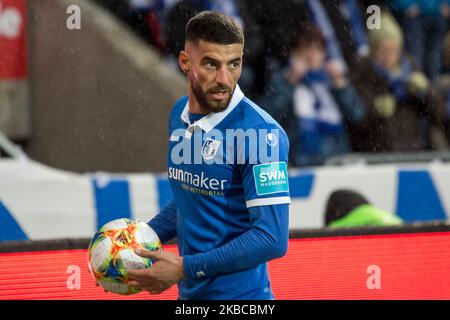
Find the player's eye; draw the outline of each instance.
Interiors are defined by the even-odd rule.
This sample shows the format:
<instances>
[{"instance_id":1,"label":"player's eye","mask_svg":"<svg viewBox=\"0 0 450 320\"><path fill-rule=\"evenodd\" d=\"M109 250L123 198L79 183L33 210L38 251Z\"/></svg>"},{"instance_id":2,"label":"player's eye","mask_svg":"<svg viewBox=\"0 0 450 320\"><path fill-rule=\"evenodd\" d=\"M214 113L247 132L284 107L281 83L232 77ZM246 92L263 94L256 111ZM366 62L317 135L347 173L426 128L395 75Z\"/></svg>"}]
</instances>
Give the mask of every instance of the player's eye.
<instances>
[{"instance_id":1,"label":"player's eye","mask_svg":"<svg viewBox=\"0 0 450 320\"><path fill-rule=\"evenodd\" d=\"M240 62L232 62L230 65L232 69L236 69L239 68L240 64Z\"/></svg>"},{"instance_id":2,"label":"player's eye","mask_svg":"<svg viewBox=\"0 0 450 320\"><path fill-rule=\"evenodd\" d=\"M212 69L216 68L216 64L213 62L210 61L205 63L205 67L208 69Z\"/></svg>"}]
</instances>

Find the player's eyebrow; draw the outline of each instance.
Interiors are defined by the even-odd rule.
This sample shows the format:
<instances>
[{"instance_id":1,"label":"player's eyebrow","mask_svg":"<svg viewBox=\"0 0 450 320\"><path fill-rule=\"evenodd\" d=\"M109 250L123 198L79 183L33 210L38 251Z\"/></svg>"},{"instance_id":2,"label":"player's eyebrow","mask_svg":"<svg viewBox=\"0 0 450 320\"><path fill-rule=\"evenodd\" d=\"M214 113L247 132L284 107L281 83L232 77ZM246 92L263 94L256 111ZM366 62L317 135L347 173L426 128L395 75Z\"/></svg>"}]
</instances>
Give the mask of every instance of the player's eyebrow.
<instances>
[{"instance_id":1,"label":"player's eyebrow","mask_svg":"<svg viewBox=\"0 0 450 320\"><path fill-rule=\"evenodd\" d=\"M235 58L229 61L228 63L241 62L242 60L242 58L240 57L236 57L238 58Z\"/></svg>"},{"instance_id":2,"label":"player's eyebrow","mask_svg":"<svg viewBox=\"0 0 450 320\"><path fill-rule=\"evenodd\" d=\"M200 60L203 62L209 62L220 63L222 62L209 56L205 56ZM242 58L240 57L238 57L228 61L227 63L240 62L242 61Z\"/></svg>"},{"instance_id":3,"label":"player's eyebrow","mask_svg":"<svg viewBox=\"0 0 450 320\"><path fill-rule=\"evenodd\" d=\"M211 57L207 56L205 56L200 60L203 62L209 62L220 63L220 61Z\"/></svg>"}]
</instances>

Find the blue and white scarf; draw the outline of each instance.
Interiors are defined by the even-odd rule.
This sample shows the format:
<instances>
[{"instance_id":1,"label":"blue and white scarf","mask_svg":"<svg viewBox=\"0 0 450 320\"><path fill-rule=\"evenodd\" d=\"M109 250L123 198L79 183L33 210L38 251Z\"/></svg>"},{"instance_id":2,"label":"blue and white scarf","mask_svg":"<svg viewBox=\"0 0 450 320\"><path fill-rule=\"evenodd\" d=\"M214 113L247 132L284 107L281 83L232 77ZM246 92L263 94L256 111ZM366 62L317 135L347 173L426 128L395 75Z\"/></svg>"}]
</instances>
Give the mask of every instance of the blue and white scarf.
<instances>
[{"instance_id":1,"label":"blue and white scarf","mask_svg":"<svg viewBox=\"0 0 450 320\"><path fill-rule=\"evenodd\" d=\"M330 92L329 85L326 78L320 79L321 74L316 72L317 73L309 73L301 83L296 87L294 94L294 111L296 116L302 123L305 130L316 130L333 134L341 133L343 129L341 113L338 106Z\"/></svg>"},{"instance_id":2,"label":"blue and white scarf","mask_svg":"<svg viewBox=\"0 0 450 320\"><path fill-rule=\"evenodd\" d=\"M387 87L390 93L396 98L397 102L401 102L404 101L407 95L408 85L408 81L412 72L412 66L410 62L406 57L402 57L400 61L400 68L399 72L394 73L389 71L380 65L374 62L373 65L375 72L387 83Z\"/></svg>"}]
</instances>

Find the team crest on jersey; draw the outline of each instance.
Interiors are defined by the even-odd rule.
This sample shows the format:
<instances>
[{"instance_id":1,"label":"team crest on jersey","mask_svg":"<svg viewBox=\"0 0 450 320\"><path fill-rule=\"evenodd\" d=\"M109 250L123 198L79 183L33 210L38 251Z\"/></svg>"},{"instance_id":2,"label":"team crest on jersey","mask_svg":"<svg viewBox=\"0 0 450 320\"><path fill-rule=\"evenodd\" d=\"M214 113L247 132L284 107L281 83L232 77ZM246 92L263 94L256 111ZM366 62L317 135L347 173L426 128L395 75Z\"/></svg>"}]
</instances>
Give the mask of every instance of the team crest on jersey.
<instances>
[{"instance_id":1,"label":"team crest on jersey","mask_svg":"<svg viewBox=\"0 0 450 320\"><path fill-rule=\"evenodd\" d=\"M218 151L221 143L222 142L218 140L214 140L210 138L207 138L204 142L202 149L202 155L205 160L210 160L214 158Z\"/></svg>"}]
</instances>

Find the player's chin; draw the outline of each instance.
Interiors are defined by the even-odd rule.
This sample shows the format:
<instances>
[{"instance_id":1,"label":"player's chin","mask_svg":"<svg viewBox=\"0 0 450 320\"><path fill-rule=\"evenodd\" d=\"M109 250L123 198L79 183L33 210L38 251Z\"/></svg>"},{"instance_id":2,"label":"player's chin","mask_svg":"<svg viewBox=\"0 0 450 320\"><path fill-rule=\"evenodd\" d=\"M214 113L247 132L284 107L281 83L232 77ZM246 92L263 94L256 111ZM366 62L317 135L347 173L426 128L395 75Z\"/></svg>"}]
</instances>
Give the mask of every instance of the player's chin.
<instances>
[{"instance_id":1,"label":"player's chin","mask_svg":"<svg viewBox=\"0 0 450 320\"><path fill-rule=\"evenodd\" d=\"M210 100L208 101L209 109L213 112L218 113L216 112L220 112L226 109L229 103L229 100L231 99L223 99L219 100Z\"/></svg>"},{"instance_id":2,"label":"player's chin","mask_svg":"<svg viewBox=\"0 0 450 320\"><path fill-rule=\"evenodd\" d=\"M217 104L217 105L210 107L210 110L215 113L221 112L225 110L227 108L227 104Z\"/></svg>"}]
</instances>

